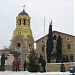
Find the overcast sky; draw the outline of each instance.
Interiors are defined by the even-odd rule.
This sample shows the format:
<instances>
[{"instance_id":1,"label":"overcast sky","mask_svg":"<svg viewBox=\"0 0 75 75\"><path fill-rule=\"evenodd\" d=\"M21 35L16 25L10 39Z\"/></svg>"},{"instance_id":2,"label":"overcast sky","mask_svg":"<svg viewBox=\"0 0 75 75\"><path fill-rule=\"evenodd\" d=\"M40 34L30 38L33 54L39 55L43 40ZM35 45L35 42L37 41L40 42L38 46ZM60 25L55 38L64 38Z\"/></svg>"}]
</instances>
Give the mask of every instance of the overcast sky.
<instances>
[{"instance_id":1,"label":"overcast sky","mask_svg":"<svg viewBox=\"0 0 75 75\"><path fill-rule=\"evenodd\" d=\"M48 33L49 23L51 20L52 18L53 22L53 30L54 30L70 34L74 35L74 0L0 0L0 49L4 47L4 46L9 47L10 45L10 41L12 37L14 29L15 29L16 25L16 17L23 9L22 5L23 7L24 3L26 7L25 6L25 11L30 15L31 19L31 28L33 33L34 39L35 40L36 40L42 37L43 35L44 37L44 16L45 18L45 23L46 29L45 27L46 34Z\"/></svg>"}]
</instances>

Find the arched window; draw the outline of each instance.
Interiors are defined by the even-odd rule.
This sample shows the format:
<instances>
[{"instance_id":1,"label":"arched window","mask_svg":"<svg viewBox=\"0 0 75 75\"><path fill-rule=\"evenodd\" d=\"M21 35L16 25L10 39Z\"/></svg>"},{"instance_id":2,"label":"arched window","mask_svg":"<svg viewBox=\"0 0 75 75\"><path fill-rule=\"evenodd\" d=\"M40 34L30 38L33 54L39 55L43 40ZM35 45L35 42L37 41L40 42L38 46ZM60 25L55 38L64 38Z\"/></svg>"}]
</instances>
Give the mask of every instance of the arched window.
<instances>
[{"instance_id":1,"label":"arched window","mask_svg":"<svg viewBox=\"0 0 75 75\"><path fill-rule=\"evenodd\" d=\"M18 22L19 25L21 25L21 19L19 19Z\"/></svg>"},{"instance_id":2,"label":"arched window","mask_svg":"<svg viewBox=\"0 0 75 75\"><path fill-rule=\"evenodd\" d=\"M57 39L57 35L54 35L53 38L55 41Z\"/></svg>"},{"instance_id":3,"label":"arched window","mask_svg":"<svg viewBox=\"0 0 75 75\"><path fill-rule=\"evenodd\" d=\"M24 25L26 25L26 20L24 18Z\"/></svg>"},{"instance_id":4,"label":"arched window","mask_svg":"<svg viewBox=\"0 0 75 75\"><path fill-rule=\"evenodd\" d=\"M70 49L71 49L71 48L70 44L67 44L67 48Z\"/></svg>"},{"instance_id":5,"label":"arched window","mask_svg":"<svg viewBox=\"0 0 75 75\"><path fill-rule=\"evenodd\" d=\"M44 51L45 47L46 46L42 46L42 51Z\"/></svg>"}]
</instances>

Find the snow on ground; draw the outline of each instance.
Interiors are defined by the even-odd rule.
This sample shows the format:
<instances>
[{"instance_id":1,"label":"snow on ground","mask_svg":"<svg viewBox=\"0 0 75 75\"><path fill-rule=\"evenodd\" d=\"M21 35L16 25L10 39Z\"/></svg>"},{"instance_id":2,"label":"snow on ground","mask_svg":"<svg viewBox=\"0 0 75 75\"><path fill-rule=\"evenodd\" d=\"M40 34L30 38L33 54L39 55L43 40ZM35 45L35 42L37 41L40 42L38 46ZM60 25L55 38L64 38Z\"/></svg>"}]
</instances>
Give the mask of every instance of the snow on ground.
<instances>
[{"instance_id":1,"label":"snow on ground","mask_svg":"<svg viewBox=\"0 0 75 75\"><path fill-rule=\"evenodd\" d=\"M7 71L3 72L1 70L0 75L72 75L68 72L47 72L41 73L39 72L33 73L26 71L15 72L11 71Z\"/></svg>"}]
</instances>

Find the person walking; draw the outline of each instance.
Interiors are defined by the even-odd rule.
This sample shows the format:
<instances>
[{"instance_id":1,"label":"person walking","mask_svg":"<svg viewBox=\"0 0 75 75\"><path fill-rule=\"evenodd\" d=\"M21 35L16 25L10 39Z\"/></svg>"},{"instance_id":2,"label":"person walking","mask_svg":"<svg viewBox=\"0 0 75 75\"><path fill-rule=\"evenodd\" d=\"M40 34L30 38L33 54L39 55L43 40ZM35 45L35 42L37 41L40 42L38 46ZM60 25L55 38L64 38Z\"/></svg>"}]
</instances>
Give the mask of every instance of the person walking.
<instances>
[{"instance_id":1,"label":"person walking","mask_svg":"<svg viewBox=\"0 0 75 75\"><path fill-rule=\"evenodd\" d=\"M13 61L12 66L12 70L15 71L15 61Z\"/></svg>"},{"instance_id":2,"label":"person walking","mask_svg":"<svg viewBox=\"0 0 75 75\"><path fill-rule=\"evenodd\" d=\"M45 60L42 60L42 64L41 65L44 73L45 71L46 73L45 65L46 67L46 64Z\"/></svg>"},{"instance_id":3,"label":"person walking","mask_svg":"<svg viewBox=\"0 0 75 75\"><path fill-rule=\"evenodd\" d=\"M16 72L17 70L20 71L19 65L20 67L20 62L18 60L16 63Z\"/></svg>"},{"instance_id":4,"label":"person walking","mask_svg":"<svg viewBox=\"0 0 75 75\"><path fill-rule=\"evenodd\" d=\"M24 65L24 71L26 71L26 65L27 67L26 61L25 59L24 63L23 67Z\"/></svg>"}]
</instances>

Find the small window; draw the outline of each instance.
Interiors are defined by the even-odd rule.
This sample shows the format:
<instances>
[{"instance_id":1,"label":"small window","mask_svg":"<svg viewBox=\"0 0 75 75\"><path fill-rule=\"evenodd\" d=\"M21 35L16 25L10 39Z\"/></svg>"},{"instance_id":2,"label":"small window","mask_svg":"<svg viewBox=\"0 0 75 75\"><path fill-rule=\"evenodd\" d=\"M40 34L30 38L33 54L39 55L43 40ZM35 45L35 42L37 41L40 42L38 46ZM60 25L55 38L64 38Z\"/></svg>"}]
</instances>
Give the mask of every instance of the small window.
<instances>
[{"instance_id":1,"label":"small window","mask_svg":"<svg viewBox=\"0 0 75 75\"><path fill-rule=\"evenodd\" d=\"M71 49L70 44L67 44L67 48L70 49Z\"/></svg>"},{"instance_id":2,"label":"small window","mask_svg":"<svg viewBox=\"0 0 75 75\"><path fill-rule=\"evenodd\" d=\"M44 46L42 46L42 51L44 51Z\"/></svg>"},{"instance_id":3,"label":"small window","mask_svg":"<svg viewBox=\"0 0 75 75\"><path fill-rule=\"evenodd\" d=\"M21 19L19 19L19 25L21 25Z\"/></svg>"},{"instance_id":4,"label":"small window","mask_svg":"<svg viewBox=\"0 0 75 75\"><path fill-rule=\"evenodd\" d=\"M24 18L24 25L26 25L26 20Z\"/></svg>"},{"instance_id":5,"label":"small window","mask_svg":"<svg viewBox=\"0 0 75 75\"><path fill-rule=\"evenodd\" d=\"M17 46L20 47L21 45L19 42Z\"/></svg>"},{"instance_id":6,"label":"small window","mask_svg":"<svg viewBox=\"0 0 75 75\"><path fill-rule=\"evenodd\" d=\"M69 38L68 36L67 41L70 41L70 37Z\"/></svg>"},{"instance_id":7,"label":"small window","mask_svg":"<svg viewBox=\"0 0 75 75\"><path fill-rule=\"evenodd\" d=\"M41 42L44 43L43 39Z\"/></svg>"},{"instance_id":8,"label":"small window","mask_svg":"<svg viewBox=\"0 0 75 75\"><path fill-rule=\"evenodd\" d=\"M20 48L21 47L21 43L18 42L16 45L17 48Z\"/></svg>"},{"instance_id":9,"label":"small window","mask_svg":"<svg viewBox=\"0 0 75 75\"><path fill-rule=\"evenodd\" d=\"M69 40L69 38L66 39Z\"/></svg>"},{"instance_id":10,"label":"small window","mask_svg":"<svg viewBox=\"0 0 75 75\"><path fill-rule=\"evenodd\" d=\"M56 40L57 38L56 34L55 36L54 34L53 39Z\"/></svg>"},{"instance_id":11,"label":"small window","mask_svg":"<svg viewBox=\"0 0 75 75\"><path fill-rule=\"evenodd\" d=\"M41 40L41 45L44 46L45 46L44 40Z\"/></svg>"},{"instance_id":12,"label":"small window","mask_svg":"<svg viewBox=\"0 0 75 75\"><path fill-rule=\"evenodd\" d=\"M70 57L71 62L73 62L73 54L71 54Z\"/></svg>"}]
</instances>

